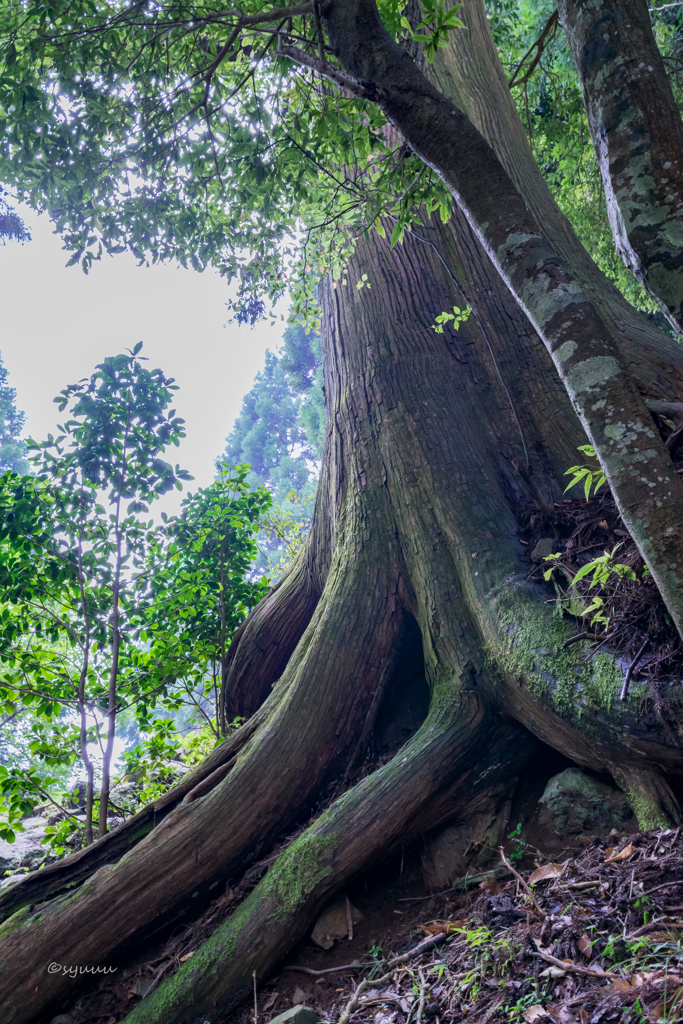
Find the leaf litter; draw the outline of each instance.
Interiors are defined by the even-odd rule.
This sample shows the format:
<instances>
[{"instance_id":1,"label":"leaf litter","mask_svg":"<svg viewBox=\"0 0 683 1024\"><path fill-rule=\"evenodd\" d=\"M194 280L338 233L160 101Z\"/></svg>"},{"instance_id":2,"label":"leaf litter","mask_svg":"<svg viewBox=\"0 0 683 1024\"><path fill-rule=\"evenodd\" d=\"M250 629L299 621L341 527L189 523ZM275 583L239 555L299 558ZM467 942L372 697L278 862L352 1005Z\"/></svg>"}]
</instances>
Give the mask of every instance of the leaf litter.
<instances>
[{"instance_id":1,"label":"leaf litter","mask_svg":"<svg viewBox=\"0 0 683 1024\"><path fill-rule=\"evenodd\" d=\"M482 1024L553 1022L557 1024L655 1024L683 1019L683 846L680 828L634 834L612 848L595 836L591 846L563 864L538 864L533 870L517 871L521 879L498 880L494 891L486 880L472 891L462 895L450 919L428 920L418 926L422 939L413 932L414 949L402 955L401 963L375 955L377 963L369 972L356 966L354 983L334 992L332 1004L315 985L307 1004L319 1011L324 1024L415 1024L470 1021ZM532 890L537 908L527 893Z\"/></svg>"}]
</instances>

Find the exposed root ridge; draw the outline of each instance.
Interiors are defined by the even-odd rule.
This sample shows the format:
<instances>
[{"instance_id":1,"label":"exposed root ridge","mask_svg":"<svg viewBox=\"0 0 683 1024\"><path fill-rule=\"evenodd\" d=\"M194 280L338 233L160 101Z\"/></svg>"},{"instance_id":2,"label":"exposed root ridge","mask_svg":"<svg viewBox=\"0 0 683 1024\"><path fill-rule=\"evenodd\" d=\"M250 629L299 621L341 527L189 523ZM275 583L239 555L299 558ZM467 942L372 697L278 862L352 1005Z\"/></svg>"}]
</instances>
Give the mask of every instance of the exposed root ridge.
<instances>
[{"instance_id":1,"label":"exposed root ridge","mask_svg":"<svg viewBox=\"0 0 683 1024\"><path fill-rule=\"evenodd\" d=\"M515 726L501 726L489 719L479 698L469 693L454 713L452 700L429 715L425 724L393 760L341 797L282 854L246 901L180 969L126 1018L126 1024L177 1024L220 1003L223 1013L243 997L253 973L263 978L303 935L330 896L368 863L391 852L442 818L446 804L455 815L480 790L530 757L529 735Z\"/></svg>"},{"instance_id":2,"label":"exposed root ridge","mask_svg":"<svg viewBox=\"0 0 683 1024\"><path fill-rule=\"evenodd\" d=\"M224 727L237 718L249 719L265 701L273 686L283 673L293 652L308 626L320 598L321 592L308 565L308 544L301 549L294 563L238 629L228 652L229 666L221 688L221 715Z\"/></svg>"},{"instance_id":3,"label":"exposed root ridge","mask_svg":"<svg viewBox=\"0 0 683 1024\"><path fill-rule=\"evenodd\" d=\"M22 907L38 903L78 886L104 866L118 861L142 840L180 804L203 786L211 787L219 772L228 770L235 761L238 754L260 725L264 716L254 718L212 751L202 763L187 774L160 798L146 806L115 829L90 846L44 868L26 875L23 879L0 893L0 923Z\"/></svg>"}]
</instances>

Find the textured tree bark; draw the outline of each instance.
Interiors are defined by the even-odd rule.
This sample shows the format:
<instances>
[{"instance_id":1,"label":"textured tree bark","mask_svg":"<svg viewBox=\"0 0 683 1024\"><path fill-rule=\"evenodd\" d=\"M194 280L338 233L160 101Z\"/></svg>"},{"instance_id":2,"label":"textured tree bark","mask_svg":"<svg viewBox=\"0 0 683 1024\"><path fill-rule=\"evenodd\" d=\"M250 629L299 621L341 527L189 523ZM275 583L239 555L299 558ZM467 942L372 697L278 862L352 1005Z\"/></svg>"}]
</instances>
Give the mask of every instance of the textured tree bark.
<instances>
[{"instance_id":1,"label":"textured tree bark","mask_svg":"<svg viewBox=\"0 0 683 1024\"><path fill-rule=\"evenodd\" d=\"M304 932L322 904L346 880L406 838L468 814L470 787L479 813L481 788L520 769L538 737L583 765L612 773L631 797L642 824L676 821L678 812L663 773L683 773L683 752L675 735L618 701L621 671L607 653L582 663L577 647L562 647L574 627L551 616L545 592L528 583L517 515L520 504L559 498L584 431L544 345L499 275L464 215L457 210L447 226L428 221L393 252L378 235L360 242L348 270L346 287L325 281L320 289L328 432L310 545L287 579L250 618L234 648L234 665L252 707L270 690L258 710L197 774L166 799L164 821L125 853L112 835L54 874L52 883L83 879L88 864L101 867L78 891L38 907L28 881L4 899L19 910L0 930L0 1006L3 1024L31 1024L69 1004L81 981L46 970L58 951L61 964L122 965L144 943L209 899L213 887L239 874L303 822L331 783L346 791L278 858L257 889L169 984L141 1003L131 1020L169 1024L217 1001L237 1001L256 970L261 978ZM353 788L345 785L346 770L364 756L382 698L391 686L407 615L418 624L431 702L426 722L389 762ZM680 349L672 342L661 341L632 316L620 340L621 357L640 388L656 401L683 398ZM466 297L477 307L459 332L431 330L435 315ZM309 618L295 606L297 592L303 608L313 592L317 600ZM606 288L605 306L617 320L619 305ZM353 287L365 272L372 288ZM287 631L288 607L299 625ZM103 867L97 851L113 852ZM294 646L284 668L282 650ZM107 927L97 926L106 907Z\"/></svg>"},{"instance_id":2,"label":"textured tree bark","mask_svg":"<svg viewBox=\"0 0 683 1024\"><path fill-rule=\"evenodd\" d=\"M305 543L291 566L237 632L228 651L229 665L227 676L221 691L222 718L226 724L238 718L249 718L257 710L281 675L312 616L323 589L329 567L330 549L329 518L323 505L324 495L320 492L316 497L312 528Z\"/></svg>"},{"instance_id":3,"label":"textured tree bark","mask_svg":"<svg viewBox=\"0 0 683 1024\"><path fill-rule=\"evenodd\" d=\"M636 278L642 282L679 333L683 333L683 124L652 28L646 0L559 0L558 10L578 70L589 126L603 181L610 223L619 254Z\"/></svg>"},{"instance_id":4,"label":"textured tree bark","mask_svg":"<svg viewBox=\"0 0 683 1024\"><path fill-rule=\"evenodd\" d=\"M380 107L416 153L442 177L502 277L543 340L600 462L624 521L650 569L674 622L683 636L683 485L652 423L652 419L620 357L618 341L565 260L539 224L492 148L460 109L429 82L409 56L392 39L380 19L374 0L328 0L323 10L332 48L341 66ZM302 63L318 63L302 57Z\"/></svg>"}]
</instances>

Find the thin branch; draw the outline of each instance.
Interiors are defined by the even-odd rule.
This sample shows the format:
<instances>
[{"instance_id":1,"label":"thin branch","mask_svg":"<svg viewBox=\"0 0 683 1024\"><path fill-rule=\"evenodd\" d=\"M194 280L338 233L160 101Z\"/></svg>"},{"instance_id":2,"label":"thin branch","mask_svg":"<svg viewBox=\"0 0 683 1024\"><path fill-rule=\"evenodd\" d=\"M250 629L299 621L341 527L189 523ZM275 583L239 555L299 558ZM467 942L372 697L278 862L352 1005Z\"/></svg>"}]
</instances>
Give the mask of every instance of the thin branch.
<instances>
[{"instance_id":1,"label":"thin branch","mask_svg":"<svg viewBox=\"0 0 683 1024\"><path fill-rule=\"evenodd\" d=\"M279 55L286 56L299 65L307 67L358 97L378 101L385 97L384 90L372 83L359 82L343 72L333 67L327 62L322 62L317 58L296 47L281 45L278 50Z\"/></svg>"},{"instance_id":2,"label":"thin branch","mask_svg":"<svg viewBox=\"0 0 683 1024\"><path fill-rule=\"evenodd\" d=\"M516 67L509 84L510 90L517 85L526 85L533 74L542 57L545 47L554 39L559 22L558 10L555 10L548 20L540 36L532 45ZM536 52L527 71L518 79L517 77L521 69L534 50Z\"/></svg>"},{"instance_id":3,"label":"thin branch","mask_svg":"<svg viewBox=\"0 0 683 1024\"><path fill-rule=\"evenodd\" d=\"M628 697L630 681L637 666L644 652L650 641L649 637L641 646L629 667L623 684L620 696L620 701L625 701Z\"/></svg>"},{"instance_id":4,"label":"thin branch","mask_svg":"<svg viewBox=\"0 0 683 1024\"><path fill-rule=\"evenodd\" d=\"M556 958L550 954L543 948L539 939L535 938L533 940L537 948L539 957L547 962L568 972L569 971L593 977L611 979L617 979L618 975L612 972L595 969Z\"/></svg>"}]
</instances>

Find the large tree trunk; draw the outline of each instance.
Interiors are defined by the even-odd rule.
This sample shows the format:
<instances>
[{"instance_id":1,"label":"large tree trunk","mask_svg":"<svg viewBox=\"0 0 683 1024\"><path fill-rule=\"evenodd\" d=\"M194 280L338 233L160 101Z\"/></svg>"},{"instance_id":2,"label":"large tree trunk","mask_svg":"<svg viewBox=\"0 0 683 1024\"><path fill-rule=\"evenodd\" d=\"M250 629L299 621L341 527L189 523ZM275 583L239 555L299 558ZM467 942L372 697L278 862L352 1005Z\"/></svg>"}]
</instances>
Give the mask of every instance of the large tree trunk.
<instances>
[{"instance_id":1,"label":"large tree trunk","mask_svg":"<svg viewBox=\"0 0 683 1024\"><path fill-rule=\"evenodd\" d=\"M588 122L603 181L610 223L619 256L666 314L679 334L683 333L683 123L652 29L647 0L559 0L558 9L578 71Z\"/></svg>"},{"instance_id":2,"label":"large tree trunk","mask_svg":"<svg viewBox=\"0 0 683 1024\"><path fill-rule=\"evenodd\" d=\"M358 243L343 286L324 281L321 291L327 434L315 518L307 546L285 579L248 619L234 645L229 705L254 715L164 807L164 819L142 839L130 828L130 845L107 838L50 873L50 888L82 879L89 863L100 868L79 890L38 907L31 877L3 899L8 907L23 907L0 929L0 1002L3 1024L34 1024L72 999L81 980L45 970L52 960L65 965L122 965L145 943L207 904L214 886L237 875L308 819L312 808L335 787L330 805L277 859L255 891L180 970L130 1014L130 1024L174 1024L241 999L255 971L262 978L305 932L323 903L352 876L411 837L479 809L487 788L518 772L540 739L584 766L611 773L630 796L642 826L670 823L678 813L664 774L683 773L683 750L674 734L615 699L621 684L620 668L608 653L583 663L576 647L562 648L573 626L551 616L545 593L528 582L518 515L522 504L558 499L564 487L563 473L586 437L542 341L505 287L465 217L458 211L447 225L429 222L393 251L378 235ZM397 680L403 639L416 631L431 697L426 721L389 762L355 785L347 781L368 753L379 710ZM655 336L627 310L633 329L622 333L620 356L643 393L668 400L683 396L683 364L679 347ZM438 312L462 304L465 295L477 311L458 331L438 335L430 328ZM579 253L595 291L616 319L620 302ZM527 171L529 196L558 213ZM493 62L481 44L474 55L480 69ZM576 246L560 218L549 227ZM355 289L364 273L372 288ZM97 851L113 851L104 867Z\"/></svg>"},{"instance_id":3,"label":"large tree trunk","mask_svg":"<svg viewBox=\"0 0 683 1024\"><path fill-rule=\"evenodd\" d=\"M333 53L362 96L374 100L417 155L441 177L504 281L542 339L599 460L623 520L647 564L679 633L683 636L683 485L621 355L620 337L610 327L546 229L531 210L492 147L453 100L434 86L390 35L380 19L375 0L328 0L323 11ZM280 51L326 74L327 66L297 49L285 47Z\"/></svg>"}]
</instances>

